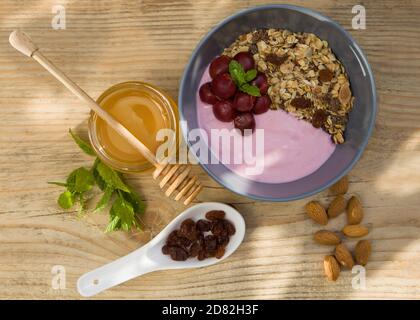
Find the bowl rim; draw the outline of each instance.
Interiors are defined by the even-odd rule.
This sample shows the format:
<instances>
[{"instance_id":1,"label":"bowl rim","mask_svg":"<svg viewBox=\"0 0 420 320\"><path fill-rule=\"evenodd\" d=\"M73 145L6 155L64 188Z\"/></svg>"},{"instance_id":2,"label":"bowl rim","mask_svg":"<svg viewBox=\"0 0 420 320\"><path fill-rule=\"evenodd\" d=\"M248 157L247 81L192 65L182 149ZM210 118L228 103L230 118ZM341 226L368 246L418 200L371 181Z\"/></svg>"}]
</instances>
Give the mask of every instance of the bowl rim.
<instances>
[{"instance_id":1,"label":"bowl rim","mask_svg":"<svg viewBox=\"0 0 420 320\"><path fill-rule=\"evenodd\" d=\"M210 29L201 39L196 46L189 59L184 69L179 89L178 102L178 107L181 121L187 121L184 117L182 101L183 101L183 89L187 80L187 72L196 58L203 43L219 29L226 24L240 16L245 15L251 12L255 11L271 9L287 9L297 11L302 13L330 23L336 28L346 35L352 41L352 45L358 54L357 58L361 58L364 67L366 67L366 75L372 85L372 117L368 125L368 129L366 137L358 149L355 156L349 165L336 177L328 182L310 191L293 196L284 197L278 198L279 197L260 196L238 191L226 186L220 178L211 172L209 168L201 163L195 153L193 153L194 157L202 168L206 171L209 176L225 188L236 194L252 199L257 200L276 202L285 202L302 199L319 193L326 189L338 181L343 177L349 173L361 157L368 143L373 131L377 113L377 101L376 84L371 67L365 55L362 50L349 32L344 29L340 24L328 17L318 12L311 9L299 6L283 4L270 4L255 6L240 10L225 18ZM188 137L187 128L182 127L182 135L188 146L191 147Z\"/></svg>"}]
</instances>

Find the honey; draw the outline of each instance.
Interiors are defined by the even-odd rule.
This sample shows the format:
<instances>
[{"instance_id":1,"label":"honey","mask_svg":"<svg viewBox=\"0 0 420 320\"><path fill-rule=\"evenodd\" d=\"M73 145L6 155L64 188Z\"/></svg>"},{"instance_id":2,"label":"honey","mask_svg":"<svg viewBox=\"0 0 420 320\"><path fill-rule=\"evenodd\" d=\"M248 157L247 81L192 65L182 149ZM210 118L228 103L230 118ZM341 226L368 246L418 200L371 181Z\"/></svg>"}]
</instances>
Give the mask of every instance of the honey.
<instances>
[{"instance_id":1,"label":"honey","mask_svg":"<svg viewBox=\"0 0 420 320\"><path fill-rule=\"evenodd\" d=\"M112 87L103 93L99 98L97 102L120 123L124 126L145 145L154 155L162 141L157 141L156 136L159 130L169 128L176 131L177 115L176 105L167 95L158 89L148 84L139 82L125 82ZM106 123L94 114L92 114L89 127L89 134L92 144L102 161L114 168L120 171L127 171L132 172L145 170L151 166L140 152L133 147L121 136ZM174 145L177 143L173 141Z\"/></svg>"}]
</instances>

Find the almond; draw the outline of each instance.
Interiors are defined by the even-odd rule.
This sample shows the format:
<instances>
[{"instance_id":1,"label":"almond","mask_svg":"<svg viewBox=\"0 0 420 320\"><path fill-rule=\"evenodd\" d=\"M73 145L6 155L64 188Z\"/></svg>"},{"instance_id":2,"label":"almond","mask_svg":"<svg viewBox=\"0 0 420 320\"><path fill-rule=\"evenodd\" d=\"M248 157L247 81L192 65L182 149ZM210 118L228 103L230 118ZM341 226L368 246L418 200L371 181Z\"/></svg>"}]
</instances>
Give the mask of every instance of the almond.
<instances>
[{"instance_id":1,"label":"almond","mask_svg":"<svg viewBox=\"0 0 420 320\"><path fill-rule=\"evenodd\" d=\"M311 218L317 223L322 225L326 225L328 222L328 217L326 212L319 202L314 201L310 201L312 202L307 203L305 207L306 212L310 218Z\"/></svg>"},{"instance_id":2,"label":"almond","mask_svg":"<svg viewBox=\"0 0 420 320\"><path fill-rule=\"evenodd\" d=\"M360 224L363 218L363 208L361 203L358 197L354 196L350 198L350 199L347 206L347 218L348 224L352 225L356 224Z\"/></svg>"},{"instance_id":3,"label":"almond","mask_svg":"<svg viewBox=\"0 0 420 320\"><path fill-rule=\"evenodd\" d=\"M335 254L334 252L335 257L337 260L341 265L350 269L354 266L354 260L350 252L344 244L338 244L335 249Z\"/></svg>"},{"instance_id":4,"label":"almond","mask_svg":"<svg viewBox=\"0 0 420 320\"><path fill-rule=\"evenodd\" d=\"M330 204L328 208L327 213L329 218L334 218L341 214L345 209L346 207L346 202L345 198L341 195L338 195Z\"/></svg>"},{"instance_id":5,"label":"almond","mask_svg":"<svg viewBox=\"0 0 420 320\"><path fill-rule=\"evenodd\" d=\"M367 263L371 253L371 245L369 241L367 240L360 240L357 244L355 248L355 258L357 263L363 266L365 266Z\"/></svg>"},{"instance_id":6,"label":"almond","mask_svg":"<svg viewBox=\"0 0 420 320\"><path fill-rule=\"evenodd\" d=\"M345 106L346 105L350 102L351 98L351 93L349 85L346 84L341 87L339 91L338 98L341 104Z\"/></svg>"},{"instance_id":7,"label":"almond","mask_svg":"<svg viewBox=\"0 0 420 320\"><path fill-rule=\"evenodd\" d=\"M339 264L334 256L330 255L328 255L324 257L324 271L327 278L332 281L336 281L339 276L340 272L340 268Z\"/></svg>"},{"instance_id":8,"label":"almond","mask_svg":"<svg viewBox=\"0 0 420 320\"><path fill-rule=\"evenodd\" d=\"M324 230L319 230L321 231L317 231L314 235L314 241L322 245L336 245L340 243L341 241L340 237L335 233L330 231Z\"/></svg>"},{"instance_id":9,"label":"almond","mask_svg":"<svg viewBox=\"0 0 420 320\"><path fill-rule=\"evenodd\" d=\"M351 238L356 238L366 236L369 232L369 230L364 226L357 224L359 225L349 225L345 226L342 230L343 234Z\"/></svg>"},{"instance_id":10,"label":"almond","mask_svg":"<svg viewBox=\"0 0 420 320\"><path fill-rule=\"evenodd\" d=\"M330 187L330 189L331 193L335 195L344 194L348 191L349 185L348 176L346 176L340 179L340 180Z\"/></svg>"}]
</instances>

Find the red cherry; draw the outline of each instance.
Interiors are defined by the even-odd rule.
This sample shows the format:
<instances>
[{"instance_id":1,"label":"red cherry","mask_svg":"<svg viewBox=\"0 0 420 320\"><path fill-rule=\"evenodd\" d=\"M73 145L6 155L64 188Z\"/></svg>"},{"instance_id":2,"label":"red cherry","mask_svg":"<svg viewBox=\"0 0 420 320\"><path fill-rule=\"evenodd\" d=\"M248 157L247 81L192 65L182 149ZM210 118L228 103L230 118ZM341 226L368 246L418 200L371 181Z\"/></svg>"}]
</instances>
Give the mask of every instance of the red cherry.
<instances>
[{"instance_id":1,"label":"red cherry","mask_svg":"<svg viewBox=\"0 0 420 320\"><path fill-rule=\"evenodd\" d=\"M223 73L214 78L211 84L212 92L218 97L222 99L227 99L231 97L235 94L236 90L236 86L229 74L225 73Z\"/></svg>"},{"instance_id":2,"label":"red cherry","mask_svg":"<svg viewBox=\"0 0 420 320\"><path fill-rule=\"evenodd\" d=\"M202 85L199 90L199 94L201 101L210 104L214 104L220 100L212 91L211 88L211 83L209 82Z\"/></svg>"},{"instance_id":3,"label":"red cherry","mask_svg":"<svg viewBox=\"0 0 420 320\"><path fill-rule=\"evenodd\" d=\"M255 97L242 92L237 92L234 99L233 104L234 108L239 111L242 112L246 112L251 111L254 105L255 101Z\"/></svg>"},{"instance_id":4,"label":"red cherry","mask_svg":"<svg viewBox=\"0 0 420 320\"><path fill-rule=\"evenodd\" d=\"M224 122L231 122L234 118L236 114L235 110L231 102L227 100L223 100L225 101L218 101L213 107L213 112L216 118L221 121Z\"/></svg>"},{"instance_id":5,"label":"red cherry","mask_svg":"<svg viewBox=\"0 0 420 320\"><path fill-rule=\"evenodd\" d=\"M234 119L234 125L237 129L241 130L242 134L244 134L244 130L246 129L250 129L254 130L255 128L255 120L253 114L248 112L249 113L242 113L237 115Z\"/></svg>"},{"instance_id":6,"label":"red cherry","mask_svg":"<svg viewBox=\"0 0 420 320\"><path fill-rule=\"evenodd\" d=\"M255 62L253 56L248 52L238 52L234 57L234 59L238 61L241 64L245 71L247 71L254 68L255 64Z\"/></svg>"},{"instance_id":7,"label":"red cherry","mask_svg":"<svg viewBox=\"0 0 420 320\"><path fill-rule=\"evenodd\" d=\"M259 72L256 77L252 82L252 84L258 87L262 95L267 93L268 89L268 82L267 78L265 74Z\"/></svg>"},{"instance_id":8,"label":"red cherry","mask_svg":"<svg viewBox=\"0 0 420 320\"><path fill-rule=\"evenodd\" d=\"M212 79L213 79L218 75L223 73L227 73L229 69L229 64L231 60L231 58L227 56L223 55L214 59L211 63L209 68L209 72Z\"/></svg>"},{"instance_id":9,"label":"red cherry","mask_svg":"<svg viewBox=\"0 0 420 320\"><path fill-rule=\"evenodd\" d=\"M260 97L257 97L255 104L253 108L253 113L256 114L261 114L267 112L271 104L271 100L269 96L268 95L264 95Z\"/></svg>"}]
</instances>

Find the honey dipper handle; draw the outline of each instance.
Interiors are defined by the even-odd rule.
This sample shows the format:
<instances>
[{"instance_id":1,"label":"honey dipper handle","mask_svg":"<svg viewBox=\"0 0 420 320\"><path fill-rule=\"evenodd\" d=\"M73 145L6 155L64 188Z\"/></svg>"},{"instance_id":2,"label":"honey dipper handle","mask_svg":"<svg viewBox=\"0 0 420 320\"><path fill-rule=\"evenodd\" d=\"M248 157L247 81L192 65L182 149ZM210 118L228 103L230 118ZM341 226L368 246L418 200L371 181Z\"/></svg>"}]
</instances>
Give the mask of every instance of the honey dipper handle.
<instances>
[{"instance_id":1,"label":"honey dipper handle","mask_svg":"<svg viewBox=\"0 0 420 320\"><path fill-rule=\"evenodd\" d=\"M9 41L14 48L27 56L31 57L41 65L66 87L68 89L81 100L85 102L93 111L111 127L122 136L135 148L150 162L155 166L159 166L153 153L126 128L120 123L114 119L112 115L111 115L102 108L87 94L75 83L69 78L40 52L38 48L26 34L20 31L13 31L9 37Z\"/></svg>"}]
</instances>

